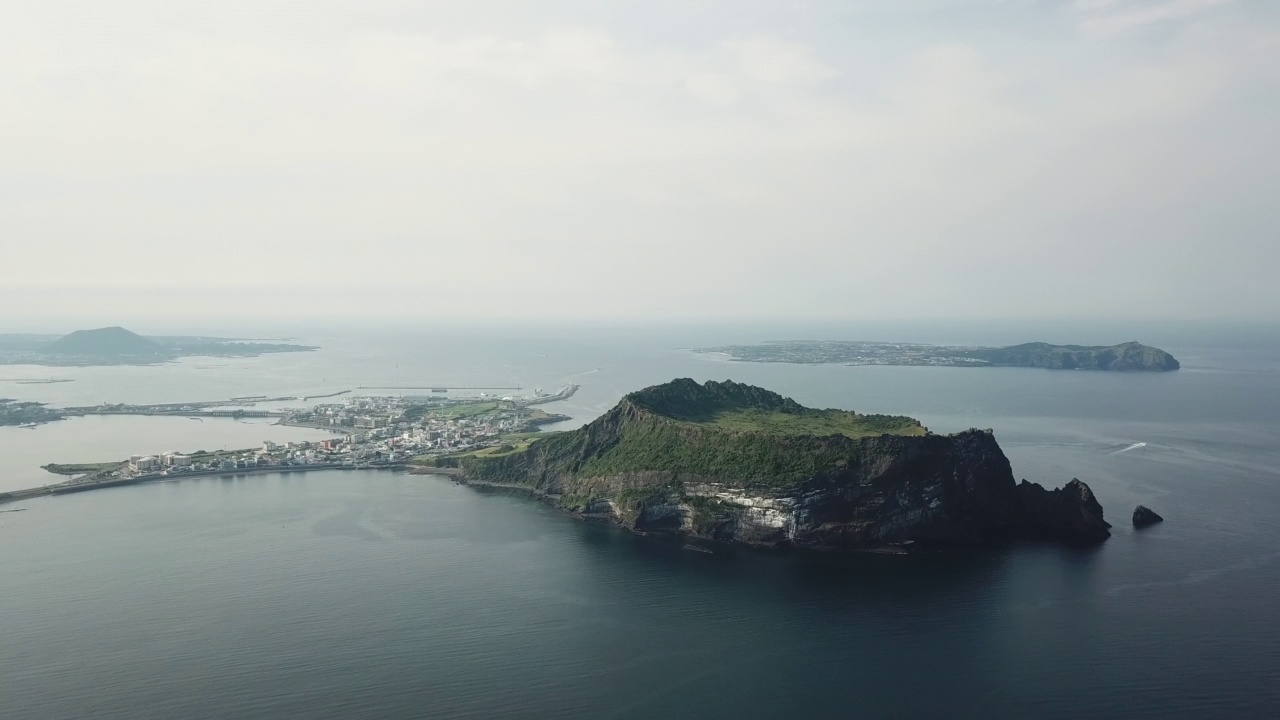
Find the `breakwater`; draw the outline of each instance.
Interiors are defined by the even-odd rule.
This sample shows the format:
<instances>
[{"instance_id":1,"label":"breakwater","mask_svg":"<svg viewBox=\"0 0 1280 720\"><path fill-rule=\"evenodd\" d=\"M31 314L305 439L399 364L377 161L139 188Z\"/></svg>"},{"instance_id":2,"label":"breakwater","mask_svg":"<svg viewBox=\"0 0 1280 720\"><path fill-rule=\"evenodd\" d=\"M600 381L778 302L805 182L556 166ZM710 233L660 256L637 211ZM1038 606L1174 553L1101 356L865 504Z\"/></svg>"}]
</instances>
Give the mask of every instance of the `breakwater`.
<instances>
[{"instance_id":1,"label":"breakwater","mask_svg":"<svg viewBox=\"0 0 1280 720\"><path fill-rule=\"evenodd\" d=\"M571 397L576 393L580 386L573 384L568 384L555 394L539 396L520 403L525 406L529 406L559 401L567 399Z\"/></svg>"}]
</instances>

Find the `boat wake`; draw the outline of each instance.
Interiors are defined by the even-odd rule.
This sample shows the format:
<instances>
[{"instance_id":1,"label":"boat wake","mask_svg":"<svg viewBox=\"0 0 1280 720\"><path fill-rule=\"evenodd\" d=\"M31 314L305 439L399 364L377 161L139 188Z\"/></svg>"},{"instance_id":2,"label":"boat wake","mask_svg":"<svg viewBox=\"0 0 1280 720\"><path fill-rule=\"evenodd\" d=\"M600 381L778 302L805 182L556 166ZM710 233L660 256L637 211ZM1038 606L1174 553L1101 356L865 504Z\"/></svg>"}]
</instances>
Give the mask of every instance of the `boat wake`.
<instances>
[{"instance_id":1,"label":"boat wake","mask_svg":"<svg viewBox=\"0 0 1280 720\"><path fill-rule=\"evenodd\" d=\"M1115 451L1109 454L1116 455L1128 452L1134 450L1142 448L1147 446L1147 443L1143 442L1138 442L1130 445L1121 449Z\"/></svg>"}]
</instances>

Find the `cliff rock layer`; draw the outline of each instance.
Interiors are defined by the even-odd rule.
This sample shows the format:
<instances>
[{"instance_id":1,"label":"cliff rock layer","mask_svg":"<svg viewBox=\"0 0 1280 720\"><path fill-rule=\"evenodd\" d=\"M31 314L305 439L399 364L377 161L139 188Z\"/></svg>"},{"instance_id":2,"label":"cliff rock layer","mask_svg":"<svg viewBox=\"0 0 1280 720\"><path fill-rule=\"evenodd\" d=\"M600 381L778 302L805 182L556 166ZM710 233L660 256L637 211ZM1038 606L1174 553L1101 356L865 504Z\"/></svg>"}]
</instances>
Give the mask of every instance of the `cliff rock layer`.
<instances>
[{"instance_id":1,"label":"cliff rock layer","mask_svg":"<svg viewBox=\"0 0 1280 720\"><path fill-rule=\"evenodd\" d=\"M518 451L445 460L459 467L466 482L520 488L583 516L607 519L636 530L677 532L704 538L764 545L787 544L818 547L856 548L911 541L964 544L1030 537L1094 543L1109 536L1101 509L1088 486L1076 479L1058 491L1014 480L1008 461L990 431L971 430L947 436L932 434L912 418L806 408L773 392L728 381L699 383L685 378L632 393L606 414L580 429L543 438Z\"/></svg>"}]
</instances>

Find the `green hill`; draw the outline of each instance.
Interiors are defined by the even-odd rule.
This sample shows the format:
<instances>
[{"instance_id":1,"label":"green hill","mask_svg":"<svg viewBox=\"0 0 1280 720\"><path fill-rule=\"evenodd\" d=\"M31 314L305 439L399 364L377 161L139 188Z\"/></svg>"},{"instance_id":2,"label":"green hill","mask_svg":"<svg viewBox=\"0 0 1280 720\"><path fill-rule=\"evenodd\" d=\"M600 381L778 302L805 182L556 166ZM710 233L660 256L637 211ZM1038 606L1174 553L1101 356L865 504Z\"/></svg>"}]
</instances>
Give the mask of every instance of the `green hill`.
<instances>
[{"instance_id":1,"label":"green hill","mask_svg":"<svg viewBox=\"0 0 1280 720\"><path fill-rule=\"evenodd\" d=\"M1180 368L1180 362L1163 350L1132 341L1113 346L1052 345L1048 343L1038 342L1000 348L985 348L966 352L966 356L984 360L993 365L1006 366L1036 367L1050 369L1083 369L1117 371L1172 371Z\"/></svg>"},{"instance_id":2,"label":"green hill","mask_svg":"<svg viewBox=\"0 0 1280 720\"><path fill-rule=\"evenodd\" d=\"M96 329L75 331L51 343L43 348L43 352L50 354L104 357L141 357L166 354L164 348L156 343L121 327L116 326Z\"/></svg>"},{"instance_id":3,"label":"green hill","mask_svg":"<svg viewBox=\"0 0 1280 720\"><path fill-rule=\"evenodd\" d=\"M724 430L798 436L803 435L842 435L853 438L890 434L899 435L924 435L928 431L916 420L905 416L866 415L844 410L805 408L791 399L761 388L728 381L720 382L710 381L701 385L689 379L678 379L671 382L632 393L624 399L637 407L678 422L712 426Z\"/></svg>"},{"instance_id":4,"label":"green hill","mask_svg":"<svg viewBox=\"0 0 1280 720\"><path fill-rule=\"evenodd\" d=\"M1078 540L1099 540L1108 536L1101 509L1086 485L1077 481L1053 492L1029 483L1015 484L1007 459L989 431L972 430L949 436L934 435L912 418L807 408L774 392L730 381L700 383L682 378L626 395L612 410L580 429L536 440L523 450L489 455L469 455L441 461L459 468L466 482L519 488L583 516L608 519L638 530L665 530L709 538L753 543L853 547L908 541L973 542L1023 536L1041 536Z\"/></svg>"}]
</instances>

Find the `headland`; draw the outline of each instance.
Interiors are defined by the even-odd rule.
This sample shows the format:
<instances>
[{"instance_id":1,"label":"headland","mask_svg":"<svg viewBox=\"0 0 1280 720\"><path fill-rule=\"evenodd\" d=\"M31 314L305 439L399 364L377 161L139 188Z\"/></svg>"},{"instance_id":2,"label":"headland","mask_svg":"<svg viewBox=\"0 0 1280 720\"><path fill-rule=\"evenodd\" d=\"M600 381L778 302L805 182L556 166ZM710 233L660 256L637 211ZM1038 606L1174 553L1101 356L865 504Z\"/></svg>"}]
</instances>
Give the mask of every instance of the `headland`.
<instances>
[{"instance_id":1,"label":"headland","mask_svg":"<svg viewBox=\"0 0 1280 720\"><path fill-rule=\"evenodd\" d=\"M1009 463L990 430L970 430L952 435L935 435L913 418L808 408L768 390L730 381L700 383L681 379L628 394L609 412L580 429L531 440L523 446L434 457L434 465L457 469L463 482L519 489L582 517L606 520L637 531L676 533L700 539L770 546L785 545L819 548L864 549L920 544L972 545L1028 537L1090 544L1110 536L1101 508L1087 485L1075 479L1056 491L1013 478Z\"/></svg>"},{"instance_id":2,"label":"headland","mask_svg":"<svg viewBox=\"0 0 1280 720\"><path fill-rule=\"evenodd\" d=\"M341 401L297 410L262 411L222 406L283 399L263 396L202 403L179 403L154 406L109 405L99 408L68 408L68 414L115 414L247 417L277 417L279 423L328 430L336 437L316 442L263 443L261 447L236 450L180 452L172 451L133 455L128 459L96 463L50 464L42 467L52 473L72 476L64 482L0 494L0 503L33 497L189 477L253 474L309 470L406 468L412 462L428 462L437 455L509 449L527 444L542 426L570 418L532 406L572 396L578 388L571 384L554 393L536 392L530 396L473 397L407 396L350 396Z\"/></svg>"}]
</instances>

